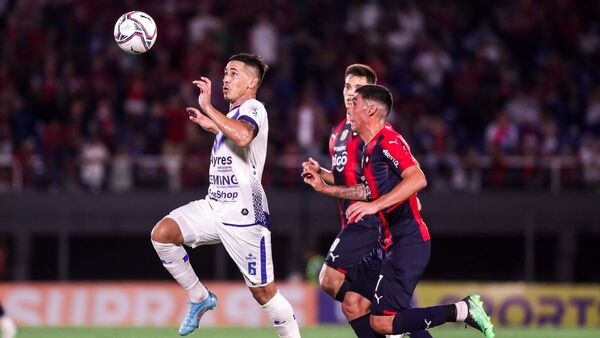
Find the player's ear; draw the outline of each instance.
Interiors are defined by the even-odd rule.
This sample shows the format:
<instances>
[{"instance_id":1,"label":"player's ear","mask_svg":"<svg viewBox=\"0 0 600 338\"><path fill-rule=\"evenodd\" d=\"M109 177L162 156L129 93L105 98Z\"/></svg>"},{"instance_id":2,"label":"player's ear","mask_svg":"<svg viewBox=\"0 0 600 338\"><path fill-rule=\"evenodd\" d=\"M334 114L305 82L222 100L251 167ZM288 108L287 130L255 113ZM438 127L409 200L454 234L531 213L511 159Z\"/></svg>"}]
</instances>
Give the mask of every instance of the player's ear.
<instances>
[{"instance_id":1,"label":"player's ear","mask_svg":"<svg viewBox=\"0 0 600 338\"><path fill-rule=\"evenodd\" d=\"M259 82L257 77L253 76L251 76L248 85L249 88L255 88L255 90L258 86L258 82Z\"/></svg>"},{"instance_id":2,"label":"player's ear","mask_svg":"<svg viewBox=\"0 0 600 338\"><path fill-rule=\"evenodd\" d=\"M370 104L369 102L368 116L375 116L373 115L377 114L378 108L379 107L375 104L371 102Z\"/></svg>"}]
</instances>

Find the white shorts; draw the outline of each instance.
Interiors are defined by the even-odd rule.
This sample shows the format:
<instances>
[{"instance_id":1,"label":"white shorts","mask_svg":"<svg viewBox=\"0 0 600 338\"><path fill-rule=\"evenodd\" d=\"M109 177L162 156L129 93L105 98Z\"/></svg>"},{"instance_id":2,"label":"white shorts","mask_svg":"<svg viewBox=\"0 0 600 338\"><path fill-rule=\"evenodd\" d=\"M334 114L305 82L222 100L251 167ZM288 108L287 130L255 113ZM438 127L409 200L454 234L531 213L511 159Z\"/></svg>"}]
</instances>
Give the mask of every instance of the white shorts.
<instances>
[{"instance_id":1,"label":"white shorts","mask_svg":"<svg viewBox=\"0 0 600 338\"><path fill-rule=\"evenodd\" d=\"M218 216L214 214L207 200L202 199L191 202L172 211L166 217L173 219L178 224L184 239L184 244L193 248L203 245L222 243L229 255L234 261L243 275L246 283L250 287L256 287L263 286L272 282L274 278L271 248L271 231L262 225L242 226L236 226L224 225Z\"/></svg>"}]
</instances>

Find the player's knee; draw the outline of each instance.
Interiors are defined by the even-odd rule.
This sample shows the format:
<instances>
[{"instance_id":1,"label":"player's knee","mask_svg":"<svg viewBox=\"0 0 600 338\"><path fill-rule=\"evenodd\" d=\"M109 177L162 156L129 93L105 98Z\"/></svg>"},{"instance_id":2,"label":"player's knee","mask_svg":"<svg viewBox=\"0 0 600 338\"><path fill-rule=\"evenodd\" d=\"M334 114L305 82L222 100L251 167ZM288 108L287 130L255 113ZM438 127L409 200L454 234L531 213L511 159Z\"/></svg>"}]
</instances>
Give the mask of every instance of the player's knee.
<instances>
[{"instance_id":1,"label":"player's knee","mask_svg":"<svg viewBox=\"0 0 600 338\"><path fill-rule=\"evenodd\" d=\"M183 244L183 237L179 228L179 227L175 221L169 218L162 218L153 228L151 232L151 240L161 243Z\"/></svg>"},{"instance_id":2,"label":"player's knee","mask_svg":"<svg viewBox=\"0 0 600 338\"><path fill-rule=\"evenodd\" d=\"M354 319L359 317L357 315L359 311L358 310L357 304L349 301L350 300L345 299L342 304L342 311L346 317L350 320Z\"/></svg>"},{"instance_id":3,"label":"player's knee","mask_svg":"<svg viewBox=\"0 0 600 338\"><path fill-rule=\"evenodd\" d=\"M371 315L370 318L370 322L371 328L379 334L383 334L381 335L387 334L391 332L391 327L388 327L388 320L387 316L383 317L384 316L375 316Z\"/></svg>"},{"instance_id":4,"label":"player's knee","mask_svg":"<svg viewBox=\"0 0 600 338\"><path fill-rule=\"evenodd\" d=\"M344 299L342 306L342 311L348 320L352 320L360 317L368 313L369 309L368 308L368 303L361 302L358 297L352 297L347 295Z\"/></svg>"},{"instance_id":5,"label":"player's knee","mask_svg":"<svg viewBox=\"0 0 600 338\"><path fill-rule=\"evenodd\" d=\"M254 288L250 288L252 294L255 300L261 305L263 305L270 301L276 294L277 293L277 289L274 284L275 283L271 283L267 285L266 286Z\"/></svg>"}]
</instances>

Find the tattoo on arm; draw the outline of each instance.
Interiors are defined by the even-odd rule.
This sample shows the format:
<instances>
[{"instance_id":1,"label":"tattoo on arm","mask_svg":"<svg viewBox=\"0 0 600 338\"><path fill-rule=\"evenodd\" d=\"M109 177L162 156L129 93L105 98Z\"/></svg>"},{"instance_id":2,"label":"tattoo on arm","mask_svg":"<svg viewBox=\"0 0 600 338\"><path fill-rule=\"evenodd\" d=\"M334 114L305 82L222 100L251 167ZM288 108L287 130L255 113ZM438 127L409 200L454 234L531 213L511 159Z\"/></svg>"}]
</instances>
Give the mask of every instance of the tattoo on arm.
<instances>
[{"instance_id":1,"label":"tattoo on arm","mask_svg":"<svg viewBox=\"0 0 600 338\"><path fill-rule=\"evenodd\" d=\"M367 195L363 184L357 184L352 186L332 186L331 195L335 197L343 199L352 200L367 201Z\"/></svg>"}]
</instances>

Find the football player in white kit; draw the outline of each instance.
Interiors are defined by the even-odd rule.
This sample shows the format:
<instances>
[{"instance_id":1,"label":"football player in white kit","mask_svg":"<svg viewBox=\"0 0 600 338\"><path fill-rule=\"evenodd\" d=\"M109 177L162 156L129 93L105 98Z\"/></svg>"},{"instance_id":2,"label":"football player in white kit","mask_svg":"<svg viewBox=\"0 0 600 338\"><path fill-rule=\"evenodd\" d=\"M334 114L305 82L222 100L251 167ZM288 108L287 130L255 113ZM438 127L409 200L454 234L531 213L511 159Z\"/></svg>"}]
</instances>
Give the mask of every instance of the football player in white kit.
<instances>
[{"instance_id":1,"label":"football player in white kit","mask_svg":"<svg viewBox=\"0 0 600 338\"><path fill-rule=\"evenodd\" d=\"M217 297L200 282L191 265L183 244L194 248L200 245L221 243L239 268L253 296L271 319L280 337L300 337L298 325L291 305L279 292L274 282L269 214L266 196L261 183L267 148L268 128L268 118L264 105L255 99L257 91L268 67L258 56L250 54L237 54L230 58L224 70L223 85L223 95L230 105L229 113L223 114L211 105L211 81L204 77L192 82L201 90L198 99L200 109L187 108L190 120L216 135L210 158L209 185L208 193L204 199L194 201L174 210L156 224L151 233L152 243L162 263L175 279L189 294L189 312L179 328L179 335L187 335L196 329L203 314L217 306Z\"/></svg>"}]
</instances>

